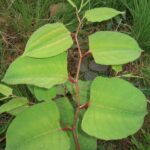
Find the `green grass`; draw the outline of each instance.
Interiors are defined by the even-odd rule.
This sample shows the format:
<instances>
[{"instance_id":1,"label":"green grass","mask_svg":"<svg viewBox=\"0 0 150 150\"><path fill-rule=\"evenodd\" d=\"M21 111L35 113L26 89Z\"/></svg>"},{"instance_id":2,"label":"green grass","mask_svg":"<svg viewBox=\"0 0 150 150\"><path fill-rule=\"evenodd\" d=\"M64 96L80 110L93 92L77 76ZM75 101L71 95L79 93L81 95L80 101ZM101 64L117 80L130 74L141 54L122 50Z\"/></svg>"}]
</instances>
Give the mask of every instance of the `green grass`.
<instances>
[{"instance_id":1,"label":"green grass","mask_svg":"<svg viewBox=\"0 0 150 150\"><path fill-rule=\"evenodd\" d=\"M143 48L145 50L150 50L150 1L148 0L122 0L122 2L127 8L131 14L132 15L133 23L131 23L132 25L132 34Z\"/></svg>"},{"instance_id":2,"label":"green grass","mask_svg":"<svg viewBox=\"0 0 150 150\"><path fill-rule=\"evenodd\" d=\"M137 138L133 136L131 139L131 142L133 146L132 146L131 150L150 150L150 132L148 131L146 131L142 130L142 132L141 137Z\"/></svg>"},{"instance_id":3,"label":"green grass","mask_svg":"<svg viewBox=\"0 0 150 150\"><path fill-rule=\"evenodd\" d=\"M53 1L45 0L34 0L30 1L26 0L13 0L15 1L9 0L5 0L7 1L4 1L3 5L5 5L5 9L10 13L10 16L14 19L13 24L17 31L20 32L21 30L25 32L35 28L40 24L41 24L43 18L48 19L49 16L48 16L50 9L49 11L49 7L52 2Z\"/></svg>"}]
</instances>

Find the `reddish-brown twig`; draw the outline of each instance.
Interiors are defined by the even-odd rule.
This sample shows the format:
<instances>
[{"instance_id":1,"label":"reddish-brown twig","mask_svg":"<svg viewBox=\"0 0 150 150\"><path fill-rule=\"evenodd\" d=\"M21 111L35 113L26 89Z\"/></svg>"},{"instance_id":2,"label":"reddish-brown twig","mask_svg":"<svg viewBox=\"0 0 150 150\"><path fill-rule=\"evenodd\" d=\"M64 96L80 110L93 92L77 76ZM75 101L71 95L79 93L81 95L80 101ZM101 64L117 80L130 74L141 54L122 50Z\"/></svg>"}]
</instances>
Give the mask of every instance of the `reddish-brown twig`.
<instances>
[{"instance_id":1,"label":"reddish-brown twig","mask_svg":"<svg viewBox=\"0 0 150 150\"><path fill-rule=\"evenodd\" d=\"M75 34L72 34L73 38L76 43L78 51L79 57L77 69L77 72L74 80L69 74L69 81L75 85L76 95L76 103L77 105L74 117L73 125L72 126L72 130L71 130L73 135L75 144L76 146L76 150L80 150L80 145L78 140L78 136L76 132L78 117L80 110L81 109L88 107L89 104L81 105L80 107L80 91L78 83L80 71L82 60L84 57L92 53L89 51L83 54L82 53L80 46L80 44L78 38L79 32L81 28L82 24L82 20L80 18L78 14L78 12L76 12L77 17L79 22L79 25L78 26Z\"/></svg>"},{"instance_id":2,"label":"reddish-brown twig","mask_svg":"<svg viewBox=\"0 0 150 150\"><path fill-rule=\"evenodd\" d=\"M80 109L85 109L89 107L89 103L89 102L82 105L80 105Z\"/></svg>"},{"instance_id":3,"label":"reddish-brown twig","mask_svg":"<svg viewBox=\"0 0 150 150\"><path fill-rule=\"evenodd\" d=\"M74 131L72 131L76 147L76 150L80 150L80 145L78 140L78 136L76 132L76 128L78 119L78 115L80 111L80 98L79 89L78 82L81 65L82 59L82 54L80 46L78 39L78 35L82 25L82 21L79 16L77 12L76 14L79 22L79 24L76 31L75 36L74 34L75 41L77 45L78 50L79 58L77 69L76 78L75 76L75 81L76 97L77 106L76 111L74 117L73 128L72 126L73 130Z\"/></svg>"}]
</instances>

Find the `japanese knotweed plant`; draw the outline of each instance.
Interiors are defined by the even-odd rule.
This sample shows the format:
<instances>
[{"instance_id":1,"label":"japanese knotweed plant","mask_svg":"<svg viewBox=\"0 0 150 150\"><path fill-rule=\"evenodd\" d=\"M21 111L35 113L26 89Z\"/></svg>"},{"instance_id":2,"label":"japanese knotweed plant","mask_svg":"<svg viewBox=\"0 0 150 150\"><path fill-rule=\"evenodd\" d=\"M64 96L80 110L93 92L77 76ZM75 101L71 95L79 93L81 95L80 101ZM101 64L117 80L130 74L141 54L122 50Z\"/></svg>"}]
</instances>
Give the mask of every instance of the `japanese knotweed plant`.
<instances>
[{"instance_id":1,"label":"japanese knotweed plant","mask_svg":"<svg viewBox=\"0 0 150 150\"><path fill-rule=\"evenodd\" d=\"M113 140L125 138L133 134L139 130L143 124L144 118L147 113L147 100L141 91L128 82L118 77L98 77L93 81L83 81L79 80L80 69L82 61L90 52L98 65L99 64L116 66L125 64L133 61L140 57L142 51L135 40L131 37L122 33L110 31L99 31L89 36L89 50L85 53L82 52L79 40L79 34L83 25L83 21L92 22L102 22L124 13L110 8L97 8L86 11L82 19L79 14L84 5L83 0L79 9L77 7L72 1L68 0L72 6L76 9L76 13L79 24L72 40L71 34L63 24L61 23L46 24L33 33L27 43L24 53L11 64L6 73L2 81L8 84L16 85L17 84L26 84L40 103L31 105L26 98L21 98L13 96L11 89L2 84L0 86L1 91L7 98L10 94L13 99L1 106L0 113L7 112L16 116L8 128L6 135L6 150L75 150L97 150L97 139L109 140ZM77 47L79 56L77 72L75 77L71 77L67 70L67 54L66 50L70 48L74 43ZM71 92L73 101L67 99L66 94L67 90ZM64 96L56 96L59 93Z\"/></svg>"}]
</instances>

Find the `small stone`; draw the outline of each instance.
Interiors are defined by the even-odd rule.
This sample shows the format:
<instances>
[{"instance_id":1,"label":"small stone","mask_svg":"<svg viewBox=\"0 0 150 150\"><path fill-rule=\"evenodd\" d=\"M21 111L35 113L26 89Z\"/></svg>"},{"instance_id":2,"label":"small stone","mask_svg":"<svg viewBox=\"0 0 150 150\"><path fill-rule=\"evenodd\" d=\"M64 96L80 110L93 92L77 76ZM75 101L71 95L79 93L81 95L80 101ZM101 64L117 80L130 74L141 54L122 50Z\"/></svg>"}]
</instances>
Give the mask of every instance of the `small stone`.
<instances>
[{"instance_id":1,"label":"small stone","mask_svg":"<svg viewBox=\"0 0 150 150\"><path fill-rule=\"evenodd\" d=\"M100 72L98 73L103 73L107 72L108 66L104 65L101 65L94 62L96 61L92 60L89 65L89 69L93 71Z\"/></svg>"},{"instance_id":2,"label":"small stone","mask_svg":"<svg viewBox=\"0 0 150 150\"><path fill-rule=\"evenodd\" d=\"M93 80L99 75L96 73L91 71L87 71L86 73L85 71L84 78L86 80Z\"/></svg>"},{"instance_id":3,"label":"small stone","mask_svg":"<svg viewBox=\"0 0 150 150\"><path fill-rule=\"evenodd\" d=\"M88 67L88 58L84 58L82 61L80 70L82 73L88 71L89 70Z\"/></svg>"}]
</instances>

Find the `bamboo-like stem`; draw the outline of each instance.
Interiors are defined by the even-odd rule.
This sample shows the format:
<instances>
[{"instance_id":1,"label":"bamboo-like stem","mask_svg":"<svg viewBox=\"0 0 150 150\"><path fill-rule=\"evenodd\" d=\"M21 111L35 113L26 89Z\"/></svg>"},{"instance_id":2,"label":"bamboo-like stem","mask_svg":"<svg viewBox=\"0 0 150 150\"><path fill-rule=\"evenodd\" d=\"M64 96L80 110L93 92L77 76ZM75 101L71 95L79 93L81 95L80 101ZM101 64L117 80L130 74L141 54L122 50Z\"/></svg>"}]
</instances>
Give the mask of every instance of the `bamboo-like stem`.
<instances>
[{"instance_id":1,"label":"bamboo-like stem","mask_svg":"<svg viewBox=\"0 0 150 150\"><path fill-rule=\"evenodd\" d=\"M81 109L86 108L89 106L89 103L83 104L85 105L80 105L80 91L78 83L80 71L82 61L84 57L92 53L89 51L85 52L87 53L82 54L81 48L80 45L78 38L80 30L82 26L82 22L84 18L82 19L80 19L78 12L78 10L76 10L76 15L79 22L77 29L75 33L76 34L71 34L73 35L77 46L79 57L78 63L77 70L76 74L75 79L73 78L69 75L68 79L69 79L70 82L74 84L76 93L76 103L77 105L74 117L74 119L73 123L72 128L64 128L64 130L72 131L73 137L74 137L74 141L76 146L76 150L80 150L80 145L78 139L78 135L76 130L77 126L79 113Z\"/></svg>"},{"instance_id":2,"label":"bamboo-like stem","mask_svg":"<svg viewBox=\"0 0 150 150\"><path fill-rule=\"evenodd\" d=\"M75 36L75 41L77 45L78 50L79 58L77 69L76 78L75 76L75 80L74 84L75 82L76 96L76 100L77 106L76 111L74 116L74 120L72 128L73 129L72 131L76 147L76 150L80 150L80 145L78 140L78 136L76 132L77 123L78 119L78 117L80 110L80 96L78 83L80 70L81 66L82 58L82 53L79 42L78 38L79 32L81 28L82 24L82 20L80 18L78 14L78 12L76 12L76 15L79 22L79 24L77 28L76 32L74 36Z\"/></svg>"}]
</instances>

